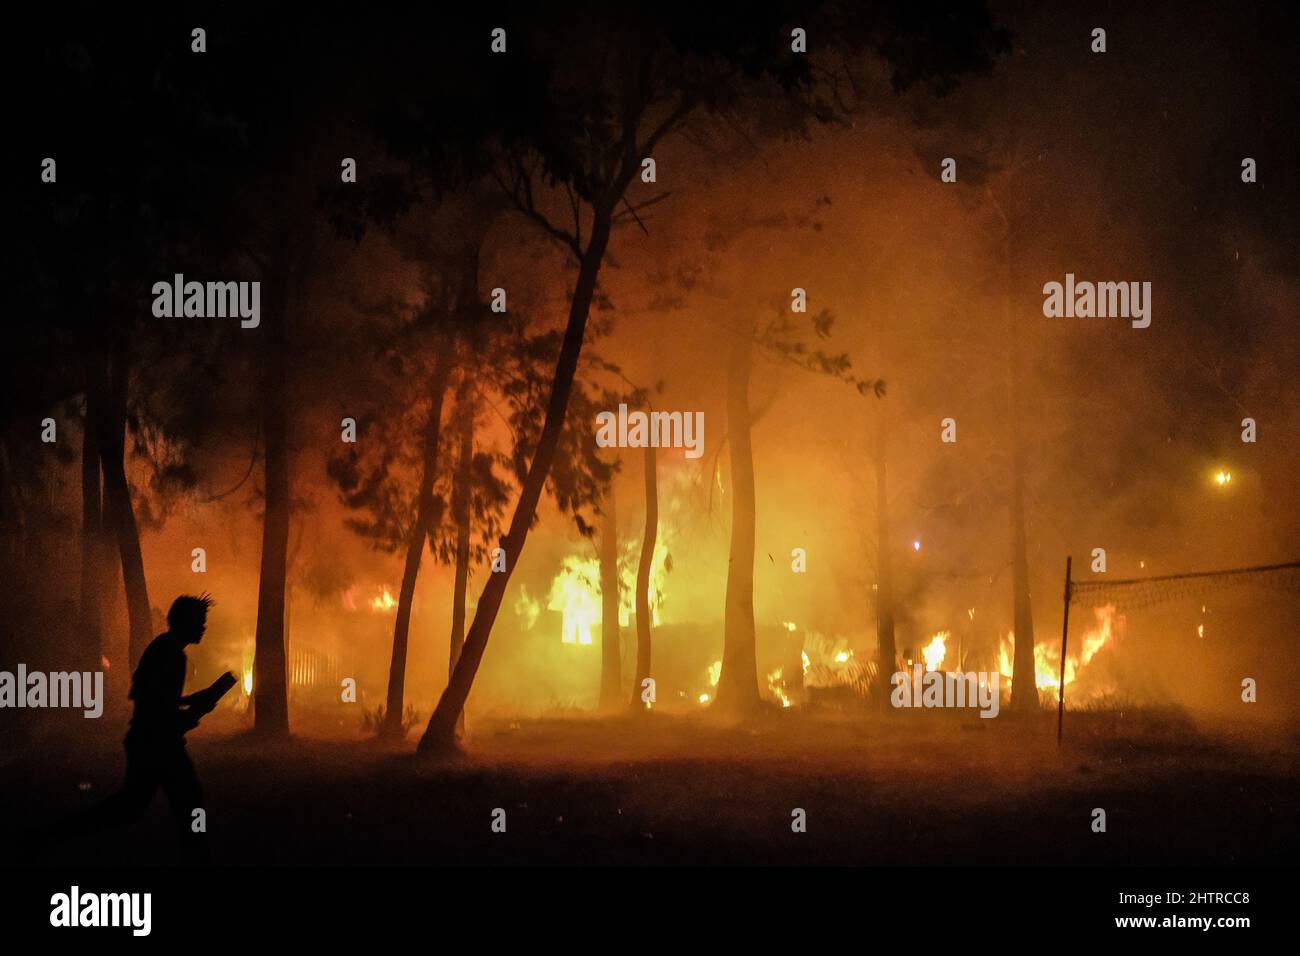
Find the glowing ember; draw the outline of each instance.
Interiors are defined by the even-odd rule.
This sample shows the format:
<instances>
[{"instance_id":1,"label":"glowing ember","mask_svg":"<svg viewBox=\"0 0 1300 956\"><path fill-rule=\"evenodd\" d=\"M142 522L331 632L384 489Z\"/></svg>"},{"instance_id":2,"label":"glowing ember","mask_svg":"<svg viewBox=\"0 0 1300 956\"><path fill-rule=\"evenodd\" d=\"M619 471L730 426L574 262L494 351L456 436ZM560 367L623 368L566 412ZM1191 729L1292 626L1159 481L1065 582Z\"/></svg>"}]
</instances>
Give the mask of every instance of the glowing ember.
<instances>
[{"instance_id":1,"label":"glowing ember","mask_svg":"<svg viewBox=\"0 0 1300 956\"><path fill-rule=\"evenodd\" d=\"M934 635L928 644L923 648L921 653L926 672L935 671L940 668L946 655L946 643L950 635L949 631L941 631Z\"/></svg>"}]
</instances>

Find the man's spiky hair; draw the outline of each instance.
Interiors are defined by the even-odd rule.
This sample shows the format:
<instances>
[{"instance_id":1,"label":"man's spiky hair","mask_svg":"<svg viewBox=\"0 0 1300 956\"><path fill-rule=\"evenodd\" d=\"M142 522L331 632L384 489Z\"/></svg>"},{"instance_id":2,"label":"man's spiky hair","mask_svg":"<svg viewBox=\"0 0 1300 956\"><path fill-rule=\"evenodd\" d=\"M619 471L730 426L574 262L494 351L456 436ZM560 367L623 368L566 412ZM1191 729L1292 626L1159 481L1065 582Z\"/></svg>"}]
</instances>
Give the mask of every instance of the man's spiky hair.
<instances>
[{"instance_id":1,"label":"man's spiky hair","mask_svg":"<svg viewBox=\"0 0 1300 956\"><path fill-rule=\"evenodd\" d=\"M185 624L196 624L205 620L208 611L216 602L205 592L198 596L183 595L175 599L168 612L167 618L169 629Z\"/></svg>"}]
</instances>

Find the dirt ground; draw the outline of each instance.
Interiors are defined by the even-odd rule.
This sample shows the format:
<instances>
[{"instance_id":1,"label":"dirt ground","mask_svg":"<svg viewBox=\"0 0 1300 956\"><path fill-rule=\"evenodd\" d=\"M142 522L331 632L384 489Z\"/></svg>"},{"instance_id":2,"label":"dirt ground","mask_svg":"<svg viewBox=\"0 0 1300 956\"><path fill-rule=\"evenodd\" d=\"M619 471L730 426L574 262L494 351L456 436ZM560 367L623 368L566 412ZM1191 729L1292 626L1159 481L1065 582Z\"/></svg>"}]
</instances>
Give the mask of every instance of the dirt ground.
<instances>
[{"instance_id":1,"label":"dirt ground","mask_svg":"<svg viewBox=\"0 0 1300 956\"><path fill-rule=\"evenodd\" d=\"M401 746L382 746L369 739L328 740L301 728L294 741L272 747L220 727L195 733L189 749L204 783L211 839L218 864L657 863L742 864L1037 864L1239 865L1288 863L1296 858L1300 736L1295 727L1201 721L1178 711L1122 710L1068 713L1065 744L1057 749L1054 714L986 720L931 713L872 715L816 714L773 710L744 726L720 726L699 715L482 721L460 756L432 761L413 755L415 733ZM99 799L116 788L123 767L121 749L105 728L101 736L10 750L0 768L0 806L8 839ZM147 819L132 827L72 845L44 847L33 862L50 865L172 863L177 853L164 798L159 794ZM506 833L492 832L493 810L505 810ZM806 832L792 832L795 809L806 812ZM1093 831L1094 808L1105 810L1105 833Z\"/></svg>"}]
</instances>

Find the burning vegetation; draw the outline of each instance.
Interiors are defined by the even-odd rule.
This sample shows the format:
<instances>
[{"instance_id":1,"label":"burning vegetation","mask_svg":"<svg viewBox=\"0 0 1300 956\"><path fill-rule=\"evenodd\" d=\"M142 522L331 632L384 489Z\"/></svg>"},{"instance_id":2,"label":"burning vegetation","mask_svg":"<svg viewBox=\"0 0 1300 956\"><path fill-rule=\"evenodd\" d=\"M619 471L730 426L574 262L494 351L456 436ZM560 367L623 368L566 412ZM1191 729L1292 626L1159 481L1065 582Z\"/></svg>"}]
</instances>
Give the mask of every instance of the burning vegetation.
<instances>
[{"instance_id":1,"label":"burning vegetation","mask_svg":"<svg viewBox=\"0 0 1300 956\"><path fill-rule=\"evenodd\" d=\"M446 793L479 799L479 770L493 783L575 772L589 845L653 818L629 782L652 764L674 783L718 769L733 793L819 779L878 830L966 812L915 789L896 805L860 789L994 777L1007 814L1093 770L1119 788L1108 754L1128 730L1176 751L1207 723L1241 749L1258 728L1300 723L1297 664L1300 412L1294 399L1300 301L1286 117L1294 115L1291 50L1202 61L1198 44L1168 36L1163 13L1117 9L1110 30L1158 48L1159 84L1145 62L1092 52L1075 19L1039 9L817 2L666 12L568 3L510 24L498 41L465 13L375 14L376 22L279 24L254 11L213 26L213 54L174 55L171 26L79 25L39 40L40 103L22 105L18 138L55 163L21 195L34 311L5 349L0 431L0 652L37 670L105 670L107 722L124 723L131 678L175 594L216 594L207 632L188 651L192 684L229 670L235 686L194 737L243 770L242 741L346 751L417 808L449 755L471 761ZM366 761L403 749L428 757L405 779ZM1200 10L1201 36L1245 37L1232 14ZM770 808L740 796L751 815L725 837L741 847ZM659 792L688 836L709 843L664 783ZM40 715L22 715L24 740L41 739ZM452 37L430 58L431 33Z\"/></svg>"}]
</instances>

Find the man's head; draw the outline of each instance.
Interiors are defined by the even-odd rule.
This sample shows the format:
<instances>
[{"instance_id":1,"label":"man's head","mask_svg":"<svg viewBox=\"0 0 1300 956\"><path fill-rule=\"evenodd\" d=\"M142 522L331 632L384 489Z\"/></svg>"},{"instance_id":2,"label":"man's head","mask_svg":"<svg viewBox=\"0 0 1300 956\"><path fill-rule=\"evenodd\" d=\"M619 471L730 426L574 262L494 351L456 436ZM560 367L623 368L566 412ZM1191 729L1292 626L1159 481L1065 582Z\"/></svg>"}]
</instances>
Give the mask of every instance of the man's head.
<instances>
[{"instance_id":1,"label":"man's head","mask_svg":"<svg viewBox=\"0 0 1300 956\"><path fill-rule=\"evenodd\" d=\"M183 595L177 598L170 607L167 617L169 631L181 639L184 644L199 643L205 630L208 609L213 605L213 601L206 593L200 596Z\"/></svg>"}]
</instances>

